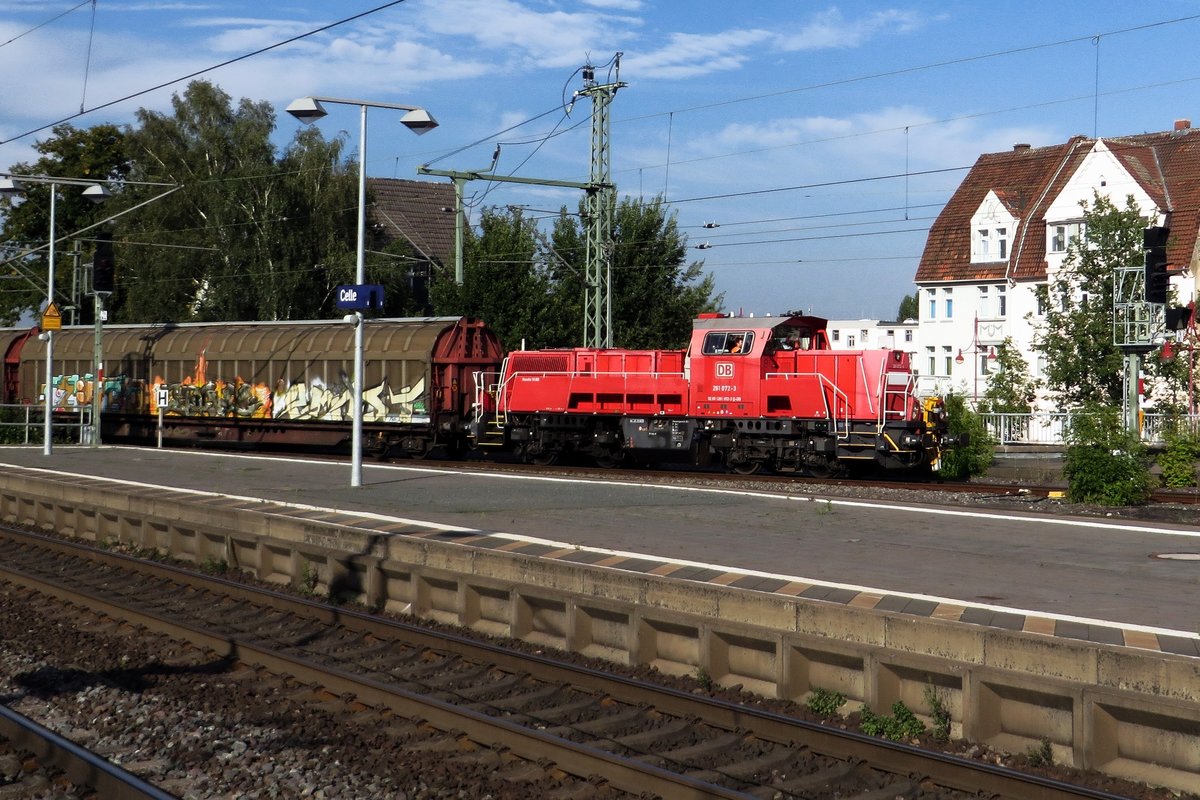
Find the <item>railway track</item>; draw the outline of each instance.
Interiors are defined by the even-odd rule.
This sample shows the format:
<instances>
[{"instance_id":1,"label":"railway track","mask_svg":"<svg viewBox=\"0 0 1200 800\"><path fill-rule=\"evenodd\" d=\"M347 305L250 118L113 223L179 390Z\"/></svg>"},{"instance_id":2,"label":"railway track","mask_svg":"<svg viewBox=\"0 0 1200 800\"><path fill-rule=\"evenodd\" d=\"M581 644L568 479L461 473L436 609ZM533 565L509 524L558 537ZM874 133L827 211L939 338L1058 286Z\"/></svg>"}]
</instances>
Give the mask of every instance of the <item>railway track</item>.
<instances>
[{"instance_id":1,"label":"railway track","mask_svg":"<svg viewBox=\"0 0 1200 800\"><path fill-rule=\"evenodd\" d=\"M401 461L395 463L411 465L420 464L441 469L540 475L551 474L620 481L633 481L651 483L703 482L716 486L732 485L761 487L768 491L774 489L793 490L797 487L812 487L814 492L831 487L837 490L869 491L874 490L924 492L934 494L975 495L982 499L1011 497L1029 499L1042 499L1062 496L1066 489L1065 483L1038 483L992 480L963 481L823 478L769 474L739 475L716 470L678 470L672 469L608 470L590 466L556 465L552 467L503 462L478 462L428 459L419 462ZM1200 491L1156 489L1150 497L1150 504L1200 505Z\"/></svg>"},{"instance_id":2,"label":"railway track","mask_svg":"<svg viewBox=\"0 0 1200 800\"><path fill-rule=\"evenodd\" d=\"M32 797L53 790L58 798L120 798L124 800L172 800L175 796L163 791L101 757L55 733L26 716L0 705L0 753L16 756L21 759L19 777L12 780L0 775L0 797ZM65 785L57 778L60 773L70 784Z\"/></svg>"},{"instance_id":3,"label":"railway track","mask_svg":"<svg viewBox=\"0 0 1200 800\"><path fill-rule=\"evenodd\" d=\"M21 531L0 530L0 578L131 626L138 626L279 675L288 675L374 714L392 713L439 730L457 742L470 740L472 752L501 752L527 766L509 772L536 771L538 781L559 780L559 797L790 798L821 796L953 800L978 797L1047 800L1120 796L834 728L737 702L698 695L592 668L325 604L290 595Z\"/></svg>"}]
</instances>

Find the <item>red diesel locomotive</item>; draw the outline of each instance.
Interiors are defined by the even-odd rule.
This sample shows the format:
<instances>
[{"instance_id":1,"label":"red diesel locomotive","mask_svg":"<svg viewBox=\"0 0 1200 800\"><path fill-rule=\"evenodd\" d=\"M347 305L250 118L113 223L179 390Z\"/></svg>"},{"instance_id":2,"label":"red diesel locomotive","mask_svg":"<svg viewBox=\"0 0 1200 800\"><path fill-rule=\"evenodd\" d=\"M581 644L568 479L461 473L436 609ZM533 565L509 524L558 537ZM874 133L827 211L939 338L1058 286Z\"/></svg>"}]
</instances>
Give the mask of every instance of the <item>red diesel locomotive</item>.
<instances>
[{"instance_id":1,"label":"red diesel locomotive","mask_svg":"<svg viewBox=\"0 0 1200 800\"><path fill-rule=\"evenodd\" d=\"M529 461L551 463L566 453L584 453L609 466L625 460L721 463L737 473L750 474L762 469L822 476L868 468L922 472L936 467L942 448L952 444L940 398L919 399L908 354L897 350L831 350L824 320L817 317L749 318L707 314L695 321L689 350L564 349L510 352L496 375L476 378L478 413L471 433L479 445L518 448Z\"/></svg>"}]
</instances>

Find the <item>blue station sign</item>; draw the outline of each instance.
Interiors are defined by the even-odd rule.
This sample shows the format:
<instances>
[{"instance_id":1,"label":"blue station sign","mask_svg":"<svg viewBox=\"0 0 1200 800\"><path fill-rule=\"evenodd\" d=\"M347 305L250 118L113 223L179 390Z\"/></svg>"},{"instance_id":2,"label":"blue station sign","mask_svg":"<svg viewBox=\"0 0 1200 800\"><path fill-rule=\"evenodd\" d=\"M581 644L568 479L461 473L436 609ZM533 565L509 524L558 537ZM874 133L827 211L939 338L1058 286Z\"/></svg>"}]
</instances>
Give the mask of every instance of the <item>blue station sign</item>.
<instances>
[{"instance_id":1,"label":"blue station sign","mask_svg":"<svg viewBox=\"0 0 1200 800\"><path fill-rule=\"evenodd\" d=\"M339 309L348 310L362 310L382 308L384 303L384 289L382 285L376 284L360 284L358 285L342 285L337 288L337 299L336 304Z\"/></svg>"}]
</instances>

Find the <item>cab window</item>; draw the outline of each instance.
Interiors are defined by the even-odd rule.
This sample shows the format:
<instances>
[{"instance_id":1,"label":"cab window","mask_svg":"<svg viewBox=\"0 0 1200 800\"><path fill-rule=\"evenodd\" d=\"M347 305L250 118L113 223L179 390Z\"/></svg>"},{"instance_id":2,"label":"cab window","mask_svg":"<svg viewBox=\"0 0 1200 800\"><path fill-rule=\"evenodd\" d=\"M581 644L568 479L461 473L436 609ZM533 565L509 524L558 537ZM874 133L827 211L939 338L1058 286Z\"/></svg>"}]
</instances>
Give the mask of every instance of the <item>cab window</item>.
<instances>
[{"instance_id":1,"label":"cab window","mask_svg":"<svg viewBox=\"0 0 1200 800\"><path fill-rule=\"evenodd\" d=\"M738 332L719 331L706 334L703 347L703 353L707 355L732 354L746 354L752 349L754 337L753 332L743 331Z\"/></svg>"}]
</instances>

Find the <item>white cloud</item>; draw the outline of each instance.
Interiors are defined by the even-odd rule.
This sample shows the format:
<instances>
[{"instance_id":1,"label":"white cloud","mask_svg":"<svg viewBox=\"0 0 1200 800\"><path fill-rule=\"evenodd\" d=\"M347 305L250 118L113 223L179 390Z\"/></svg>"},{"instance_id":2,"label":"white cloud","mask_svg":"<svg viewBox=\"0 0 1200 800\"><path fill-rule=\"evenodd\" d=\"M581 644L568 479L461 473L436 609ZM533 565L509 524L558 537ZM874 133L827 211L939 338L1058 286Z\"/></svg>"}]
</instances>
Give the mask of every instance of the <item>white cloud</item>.
<instances>
[{"instance_id":1,"label":"white cloud","mask_svg":"<svg viewBox=\"0 0 1200 800\"><path fill-rule=\"evenodd\" d=\"M923 18L913 12L894 10L877 11L860 18L847 19L838 8L831 8L814 16L811 20L793 32L783 32L776 41L779 48L786 51L857 47L879 34L887 32L908 33L920 28L925 22Z\"/></svg>"},{"instance_id":2,"label":"white cloud","mask_svg":"<svg viewBox=\"0 0 1200 800\"><path fill-rule=\"evenodd\" d=\"M618 42L621 27L638 25L637 19L596 12L537 11L512 0L423 0L413 6L418 15L417 26L429 35L454 37L468 40L474 47L489 51L500 72L514 64L544 68L576 67L583 63L589 53L604 53L622 49Z\"/></svg>"},{"instance_id":3,"label":"white cloud","mask_svg":"<svg viewBox=\"0 0 1200 800\"><path fill-rule=\"evenodd\" d=\"M642 10L643 6L642 0L581 0L584 4L598 8L605 9L613 9L625 11L638 11Z\"/></svg>"},{"instance_id":4,"label":"white cloud","mask_svg":"<svg viewBox=\"0 0 1200 800\"><path fill-rule=\"evenodd\" d=\"M666 44L658 50L644 53L632 51L624 63L631 73L643 78L677 79L690 78L713 73L736 70L755 55L754 47L773 38L773 34L764 30L731 30L713 34L698 34L676 33L670 35Z\"/></svg>"}]
</instances>

